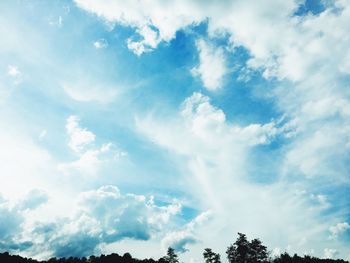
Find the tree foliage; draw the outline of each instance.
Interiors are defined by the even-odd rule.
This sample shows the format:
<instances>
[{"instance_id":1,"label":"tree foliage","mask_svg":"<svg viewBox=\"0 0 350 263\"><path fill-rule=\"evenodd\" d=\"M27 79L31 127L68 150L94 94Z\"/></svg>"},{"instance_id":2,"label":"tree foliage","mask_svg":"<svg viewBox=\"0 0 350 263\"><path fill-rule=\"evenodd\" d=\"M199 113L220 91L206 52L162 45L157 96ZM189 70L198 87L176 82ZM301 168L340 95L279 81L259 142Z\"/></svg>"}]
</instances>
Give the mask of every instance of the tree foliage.
<instances>
[{"instance_id":1,"label":"tree foliage","mask_svg":"<svg viewBox=\"0 0 350 263\"><path fill-rule=\"evenodd\" d=\"M227 249L226 253L228 259L230 263L245 263L250 262L263 263L268 262L268 257L267 248L262 243L259 239L253 239L250 243L245 234L238 233L238 237L235 243L231 244Z\"/></svg>"},{"instance_id":2,"label":"tree foliage","mask_svg":"<svg viewBox=\"0 0 350 263\"><path fill-rule=\"evenodd\" d=\"M251 262L255 262L262 263L268 262L268 256L267 247L263 245L261 241L258 239L254 239L250 242L249 253L249 259Z\"/></svg>"},{"instance_id":3,"label":"tree foliage","mask_svg":"<svg viewBox=\"0 0 350 263\"><path fill-rule=\"evenodd\" d=\"M169 263L177 263L179 262L178 257L178 255L176 254L174 249L170 247L169 247L167 251L167 254L164 258L163 256L164 262Z\"/></svg>"},{"instance_id":4,"label":"tree foliage","mask_svg":"<svg viewBox=\"0 0 350 263\"><path fill-rule=\"evenodd\" d=\"M205 260L205 263L221 263L220 256L220 254L216 253L213 252L210 248L206 248L203 253L203 256Z\"/></svg>"}]
</instances>

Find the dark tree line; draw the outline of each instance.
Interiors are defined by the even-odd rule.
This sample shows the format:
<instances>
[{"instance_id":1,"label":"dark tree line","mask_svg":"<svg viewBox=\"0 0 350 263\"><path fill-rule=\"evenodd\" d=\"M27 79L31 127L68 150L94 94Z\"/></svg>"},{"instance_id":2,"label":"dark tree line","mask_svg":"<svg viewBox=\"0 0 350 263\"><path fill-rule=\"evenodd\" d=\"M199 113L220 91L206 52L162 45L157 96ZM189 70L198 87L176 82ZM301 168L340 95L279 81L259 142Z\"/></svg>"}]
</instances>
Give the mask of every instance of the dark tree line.
<instances>
[{"instance_id":1,"label":"dark tree line","mask_svg":"<svg viewBox=\"0 0 350 263\"><path fill-rule=\"evenodd\" d=\"M269 260L267 249L262 243L259 239L253 239L250 243L247 239L246 234L238 233L239 237L237 238L236 242L229 246L226 251L227 257L230 263L243 263L250 262L263 263L267 263Z\"/></svg>"},{"instance_id":2,"label":"dark tree line","mask_svg":"<svg viewBox=\"0 0 350 263\"><path fill-rule=\"evenodd\" d=\"M226 253L229 263L350 263L341 259L334 260L332 259L320 259L306 255L302 257L295 254L291 256L286 252L277 257L273 258L270 257L266 245L265 247L259 239L248 240L245 234L239 233L236 241L227 248ZM165 256L157 260L151 259L137 259L132 257L130 253L126 253L122 256L116 253L108 255L92 256L88 258L84 257L80 258L75 257L63 258L54 258L44 261L39 261L15 255L10 255L8 252L0 253L0 263L179 263L178 256L173 248L169 247ZM213 252L211 248L206 248L203 253L204 263L221 263L221 259L220 254Z\"/></svg>"}]
</instances>

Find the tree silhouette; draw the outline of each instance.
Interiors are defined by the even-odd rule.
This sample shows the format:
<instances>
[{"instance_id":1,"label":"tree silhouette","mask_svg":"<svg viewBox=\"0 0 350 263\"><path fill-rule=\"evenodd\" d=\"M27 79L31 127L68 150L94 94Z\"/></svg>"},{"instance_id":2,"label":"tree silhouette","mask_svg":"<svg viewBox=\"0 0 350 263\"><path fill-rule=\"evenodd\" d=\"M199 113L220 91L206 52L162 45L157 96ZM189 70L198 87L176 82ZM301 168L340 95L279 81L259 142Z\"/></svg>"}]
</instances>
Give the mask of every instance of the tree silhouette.
<instances>
[{"instance_id":1,"label":"tree silhouette","mask_svg":"<svg viewBox=\"0 0 350 263\"><path fill-rule=\"evenodd\" d=\"M123 256L123 261L126 263L132 263L134 261L130 253L125 253Z\"/></svg>"},{"instance_id":2,"label":"tree silhouette","mask_svg":"<svg viewBox=\"0 0 350 263\"><path fill-rule=\"evenodd\" d=\"M250 242L249 251L249 261L254 262L263 263L268 262L268 258L267 247L263 245L261 241L258 239L254 239Z\"/></svg>"},{"instance_id":3,"label":"tree silhouette","mask_svg":"<svg viewBox=\"0 0 350 263\"><path fill-rule=\"evenodd\" d=\"M167 251L167 255L164 257L163 258L164 261L168 263L177 263L179 262L178 257L178 255L176 254L174 249L170 247L169 247Z\"/></svg>"},{"instance_id":4,"label":"tree silhouette","mask_svg":"<svg viewBox=\"0 0 350 263\"><path fill-rule=\"evenodd\" d=\"M206 248L203 253L203 257L204 257L206 263L221 263L220 256L220 254L216 253L213 252L210 248Z\"/></svg>"},{"instance_id":5,"label":"tree silhouette","mask_svg":"<svg viewBox=\"0 0 350 263\"><path fill-rule=\"evenodd\" d=\"M226 252L227 256L228 259L230 263L244 263L248 262L249 251L250 249L250 244L245 234L239 233L238 234L239 236L234 244L232 244L228 247Z\"/></svg>"}]
</instances>

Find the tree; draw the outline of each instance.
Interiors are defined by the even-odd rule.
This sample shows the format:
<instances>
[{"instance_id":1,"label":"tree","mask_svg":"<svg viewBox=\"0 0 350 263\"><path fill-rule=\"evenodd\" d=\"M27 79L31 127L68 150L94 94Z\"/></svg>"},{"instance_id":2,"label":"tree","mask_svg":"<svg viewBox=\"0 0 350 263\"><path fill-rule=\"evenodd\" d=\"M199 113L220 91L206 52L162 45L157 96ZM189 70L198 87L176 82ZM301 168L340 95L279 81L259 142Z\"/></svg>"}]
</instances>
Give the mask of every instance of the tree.
<instances>
[{"instance_id":1,"label":"tree","mask_svg":"<svg viewBox=\"0 0 350 263\"><path fill-rule=\"evenodd\" d=\"M167 251L167 255L164 257L163 258L165 262L170 263L177 263L179 262L177 254L176 254L174 249L170 247L169 247Z\"/></svg>"},{"instance_id":2,"label":"tree","mask_svg":"<svg viewBox=\"0 0 350 263\"><path fill-rule=\"evenodd\" d=\"M88 260L89 263L94 263L96 260L96 256L92 255L91 255Z\"/></svg>"},{"instance_id":3,"label":"tree","mask_svg":"<svg viewBox=\"0 0 350 263\"><path fill-rule=\"evenodd\" d=\"M246 237L246 235L241 233L238 233L239 237L237 238L236 242L228 247L226 252L227 256L228 259L230 263L244 263L248 262L249 251L250 249L250 244Z\"/></svg>"},{"instance_id":4,"label":"tree","mask_svg":"<svg viewBox=\"0 0 350 263\"><path fill-rule=\"evenodd\" d=\"M268 258L267 247L263 245L261 241L258 239L254 239L250 242L249 249L249 261L254 262L259 262L263 263L268 262Z\"/></svg>"},{"instance_id":5,"label":"tree","mask_svg":"<svg viewBox=\"0 0 350 263\"><path fill-rule=\"evenodd\" d=\"M205 260L206 263L221 263L220 256L220 254L216 253L213 252L210 248L206 248L204 252L203 251L203 256Z\"/></svg>"},{"instance_id":6,"label":"tree","mask_svg":"<svg viewBox=\"0 0 350 263\"><path fill-rule=\"evenodd\" d=\"M128 263L134 262L133 261L133 259L130 253L126 252L128 253L124 253L123 257L122 255L123 262Z\"/></svg>"}]
</instances>

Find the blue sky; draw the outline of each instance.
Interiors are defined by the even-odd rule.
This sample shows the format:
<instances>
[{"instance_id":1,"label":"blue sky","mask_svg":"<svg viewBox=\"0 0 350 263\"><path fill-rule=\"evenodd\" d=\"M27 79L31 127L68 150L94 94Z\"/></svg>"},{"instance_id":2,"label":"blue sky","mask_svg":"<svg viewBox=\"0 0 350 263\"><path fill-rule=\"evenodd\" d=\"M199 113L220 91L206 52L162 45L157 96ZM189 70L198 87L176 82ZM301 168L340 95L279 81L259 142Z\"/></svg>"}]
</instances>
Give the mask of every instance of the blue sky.
<instances>
[{"instance_id":1,"label":"blue sky","mask_svg":"<svg viewBox=\"0 0 350 263\"><path fill-rule=\"evenodd\" d=\"M184 262L201 262L202 249L209 247L222 254L239 232L262 239L273 255L284 252L350 259L349 165L350 127L349 77L350 71L349 35L350 7L347 1L268 0L263 3L256 1L150 1L89 0L61 1L18 1L0 2L0 119L0 178L0 250L38 258L129 252L138 257L161 257L169 246L175 247Z\"/></svg>"}]
</instances>

